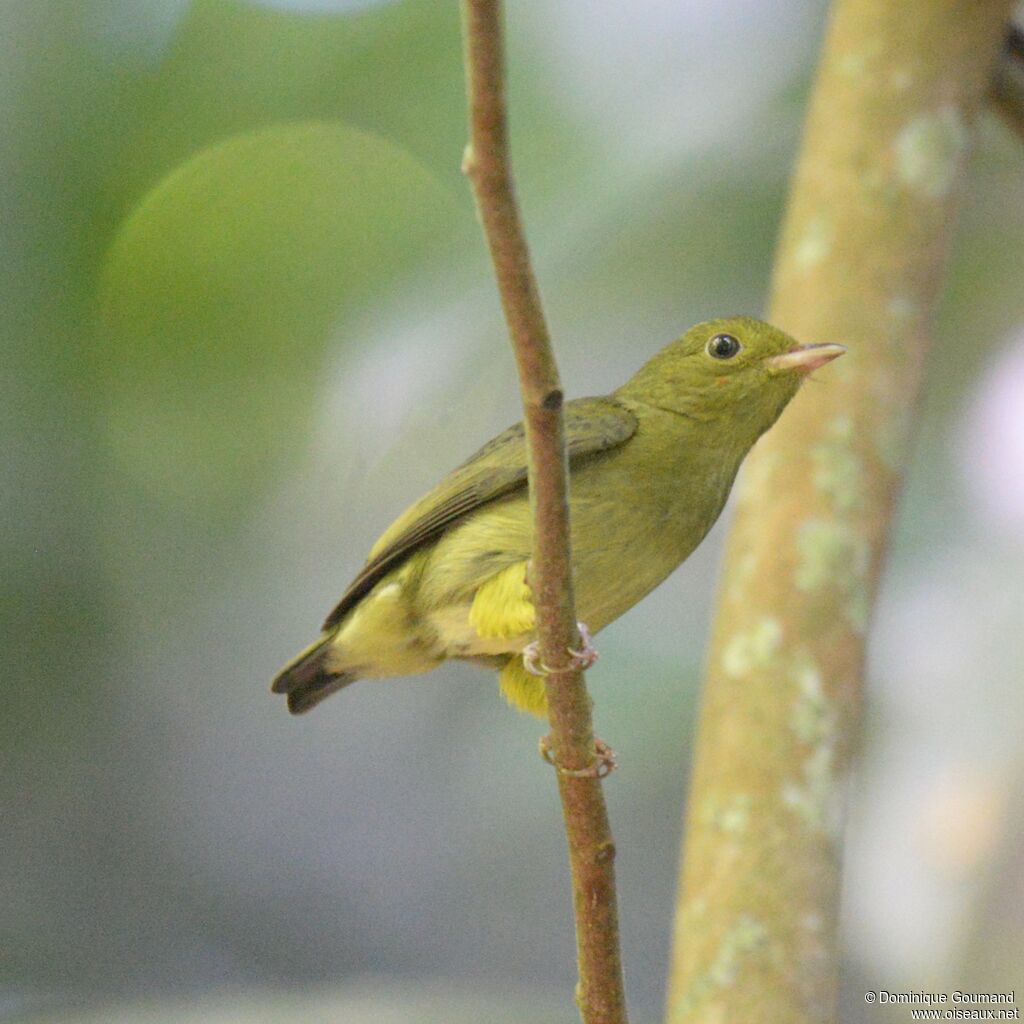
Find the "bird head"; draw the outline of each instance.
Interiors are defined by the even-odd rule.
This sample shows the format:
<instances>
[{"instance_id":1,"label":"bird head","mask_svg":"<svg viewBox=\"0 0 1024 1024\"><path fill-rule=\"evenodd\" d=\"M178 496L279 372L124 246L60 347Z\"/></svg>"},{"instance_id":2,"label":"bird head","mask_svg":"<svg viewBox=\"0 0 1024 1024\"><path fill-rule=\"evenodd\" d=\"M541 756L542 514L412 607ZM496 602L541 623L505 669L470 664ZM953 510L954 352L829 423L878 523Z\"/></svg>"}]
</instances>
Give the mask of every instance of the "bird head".
<instances>
[{"instance_id":1,"label":"bird head","mask_svg":"<svg viewBox=\"0 0 1024 1024\"><path fill-rule=\"evenodd\" d=\"M773 325L744 315L707 321L697 324L650 359L618 393L627 397L704 422L727 421L747 446L770 427L810 374L847 351L839 344L803 345Z\"/></svg>"}]
</instances>

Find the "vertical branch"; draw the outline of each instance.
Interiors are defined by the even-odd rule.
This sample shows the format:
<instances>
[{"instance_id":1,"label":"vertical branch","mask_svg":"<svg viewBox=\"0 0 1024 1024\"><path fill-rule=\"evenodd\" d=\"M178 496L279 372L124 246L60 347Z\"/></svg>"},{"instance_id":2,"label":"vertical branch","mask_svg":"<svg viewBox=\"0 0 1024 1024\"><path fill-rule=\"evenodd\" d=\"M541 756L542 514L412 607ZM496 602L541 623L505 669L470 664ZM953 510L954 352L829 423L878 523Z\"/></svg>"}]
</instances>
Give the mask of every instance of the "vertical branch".
<instances>
[{"instance_id":1,"label":"vertical branch","mask_svg":"<svg viewBox=\"0 0 1024 1024\"><path fill-rule=\"evenodd\" d=\"M715 1020L801 1024L835 1020L842 790L860 725L865 641L895 502L901 484L933 317L950 248L962 173L977 109L985 96L1010 11L1008 0L836 0L775 267L770 318L803 341L842 342L850 350L827 384L808 387L756 449L746 467L729 542L710 658L690 802L668 1005L668 1021Z\"/></svg>"},{"instance_id":2,"label":"vertical branch","mask_svg":"<svg viewBox=\"0 0 1024 1024\"><path fill-rule=\"evenodd\" d=\"M614 870L614 847L596 763L590 700L581 674L567 651L578 643L572 582L568 497L568 474L562 409L563 395L516 202L508 147L504 89L504 60L500 0L462 0L470 116L470 138L462 166L472 184L494 268L518 368L523 401L529 468L529 488L534 520L534 550L529 578L536 608L541 661L551 668L545 684L572 875L579 973L578 1002L585 1024L624 1024L626 1016L619 945Z\"/></svg>"}]
</instances>

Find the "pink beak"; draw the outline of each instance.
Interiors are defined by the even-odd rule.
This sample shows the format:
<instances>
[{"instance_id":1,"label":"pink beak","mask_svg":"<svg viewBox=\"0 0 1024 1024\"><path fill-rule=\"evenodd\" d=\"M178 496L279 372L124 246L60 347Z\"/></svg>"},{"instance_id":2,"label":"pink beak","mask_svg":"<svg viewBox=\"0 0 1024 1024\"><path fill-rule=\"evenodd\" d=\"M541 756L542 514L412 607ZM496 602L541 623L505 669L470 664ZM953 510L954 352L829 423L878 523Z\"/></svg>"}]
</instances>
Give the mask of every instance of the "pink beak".
<instances>
[{"instance_id":1,"label":"pink beak","mask_svg":"<svg viewBox=\"0 0 1024 1024\"><path fill-rule=\"evenodd\" d=\"M847 350L844 346L832 343L800 346L783 354L767 358L765 364L771 373L794 371L806 375L844 354Z\"/></svg>"}]
</instances>

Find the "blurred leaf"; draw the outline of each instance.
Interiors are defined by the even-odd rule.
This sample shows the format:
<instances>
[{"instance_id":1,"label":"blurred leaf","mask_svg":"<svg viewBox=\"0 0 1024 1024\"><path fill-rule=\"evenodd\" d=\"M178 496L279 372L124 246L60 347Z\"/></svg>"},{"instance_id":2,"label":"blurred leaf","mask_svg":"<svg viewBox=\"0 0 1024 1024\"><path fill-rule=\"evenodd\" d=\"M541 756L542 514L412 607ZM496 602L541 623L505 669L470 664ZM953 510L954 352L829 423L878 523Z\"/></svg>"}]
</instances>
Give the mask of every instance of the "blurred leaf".
<instances>
[{"instance_id":1,"label":"blurred leaf","mask_svg":"<svg viewBox=\"0 0 1024 1024\"><path fill-rule=\"evenodd\" d=\"M96 142L111 149L109 158L100 160L106 193L101 218L111 211L117 218L161 177L200 148L232 135L284 122L315 119L354 124L401 144L457 189L459 160L464 139L464 103L457 5L418 0L365 6L347 13L302 11L240 0L192 0L162 62L149 73L135 75L125 80Z\"/></svg>"},{"instance_id":2,"label":"blurred leaf","mask_svg":"<svg viewBox=\"0 0 1024 1024\"><path fill-rule=\"evenodd\" d=\"M191 0L93 0L88 4L82 4L80 14L92 37L109 55L114 56L125 66L145 66L156 61L162 56L180 21L185 15Z\"/></svg>"},{"instance_id":3,"label":"blurred leaf","mask_svg":"<svg viewBox=\"0 0 1024 1024\"><path fill-rule=\"evenodd\" d=\"M317 122L278 126L239 136L204 151L164 178L124 223L110 251L100 290L100 335L94 351L93 387L106 389L110 441L118 458L151 492L180 504L232 503L249 490L302 431L329 330L341 317L365 309L379 291L422 262L446 255L460 218L455 201L421 165L396 145L351 127Z\"/></svg>"}]
</instances>

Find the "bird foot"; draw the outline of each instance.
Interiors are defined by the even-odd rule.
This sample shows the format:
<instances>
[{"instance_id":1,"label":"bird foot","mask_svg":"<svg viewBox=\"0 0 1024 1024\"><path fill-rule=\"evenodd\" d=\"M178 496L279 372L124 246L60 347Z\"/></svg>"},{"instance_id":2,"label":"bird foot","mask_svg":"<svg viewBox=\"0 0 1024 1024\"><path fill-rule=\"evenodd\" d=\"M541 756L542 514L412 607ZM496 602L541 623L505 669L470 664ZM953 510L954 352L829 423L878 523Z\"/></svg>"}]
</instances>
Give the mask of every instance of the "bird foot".
<instances>
[{"instance_id":1,"label":"bird foot","mask_svg":"<svg viewBox=\"0 0 1024 1024\"><path fill-rule=\"evenodd\" d=\"M592 638L588 628L584 623L577 621L577 628L583 645L580 650L570 648L569 653L574 659L574 667L584 670L592 666L599 659L599 653L592 643Z\"/></svg>"},{"instance_id":2,"label":"bird foot","mask_svg":"<svg viewBox=\"0 0 1024 1024\"><path fill-rule=\"evenodd\" d=\"M578 650L569 647L568 652L573 660L569 670L584 670L592 666L599 659L599 653L593 645L590 631L584 623L577 621L577 627L582 643L582 648ZM534 641L524 647L522 652L523 664L527 671L533 675L540 676L551 674L552 670L540 661L539 643Z\"/></svg>"},{"instance_id":3,"label":"bird foot","mask_svg":"<svg viewBox=\"0 0 1024 1024\"><path fill-rule=\"evenodd\" d=\"M616 753L605 742L598 738L594 738L595 759L591 765L581 769L568 769L559 764L555 755L550 735L540 738L539 749L542 759L554 767L560 774L578 778L604 778L611 774L618 766Z\"/></svg>"}]
</instances>

